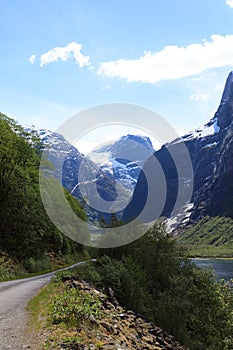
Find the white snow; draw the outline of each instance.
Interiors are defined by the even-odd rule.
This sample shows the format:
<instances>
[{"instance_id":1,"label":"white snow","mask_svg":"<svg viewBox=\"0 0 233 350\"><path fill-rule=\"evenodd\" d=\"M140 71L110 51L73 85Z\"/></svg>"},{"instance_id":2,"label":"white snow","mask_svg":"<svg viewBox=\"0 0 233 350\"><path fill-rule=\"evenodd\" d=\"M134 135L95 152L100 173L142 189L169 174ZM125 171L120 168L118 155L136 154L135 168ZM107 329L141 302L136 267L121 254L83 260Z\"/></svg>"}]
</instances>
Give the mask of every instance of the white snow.
<instances>
[{"instance_id":1,"label":"white snow","mask_svg":"<svg viewBox=\"0 0 233 350\"><path fill-rule=\"evenodd\" d=\"M167 232L171 232L181 223L187 223L189 220L192 213L192 208L193 210L194 204L192 203L188 203L179 209L179 211L175 215L167 219L166 220L166 228Z\"/></svg>"},{"instance_id":2,"label":"white snow","mask_svg":"<svg viewBox=\"0 0 233 350\"><path fill-rule=\"evenodd\" d=\"M220 143L218 142L212 142L214 143L210 143L204 146L203 148L212 149L210 148L214 148Z\"/></svg>"},{"instance_id":3,"label":"white snow","mask_svg":"<svg viewBox=\"0 0 233 350\"><path fill-rule=\"evenodd\" d=\"M209 123L200 128L197 129L191 132L183 137L182 138L183 141L187 141L195 139L203 138L218 133L220 129L217 124L217 119L215 119L212 124Z\"/></svg>"}]
</instances>

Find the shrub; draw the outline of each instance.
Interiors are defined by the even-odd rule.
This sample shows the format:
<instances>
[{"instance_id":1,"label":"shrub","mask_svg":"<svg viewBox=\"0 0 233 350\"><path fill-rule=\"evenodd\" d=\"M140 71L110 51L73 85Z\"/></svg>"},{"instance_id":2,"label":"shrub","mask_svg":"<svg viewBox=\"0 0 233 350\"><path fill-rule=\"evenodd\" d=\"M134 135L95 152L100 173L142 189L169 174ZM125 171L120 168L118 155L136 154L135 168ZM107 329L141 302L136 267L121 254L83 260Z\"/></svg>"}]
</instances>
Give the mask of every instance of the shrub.
<instances>
[{"instance_id":1,"label":"shrub","mask_svg":"<svg viewBox=\"0 0 233 350\"><path fill-rule=\"evenodd\" d=\"M51 310L51 319L54 324L58 324L63 322L72 325L77 326L85 319L89 319L92 314L96 318L101 318L101 302L96 298L92 295L87 293L83 293L75 288L65 288L56 296L52 303Z\"/></svg>"}]
</instances>

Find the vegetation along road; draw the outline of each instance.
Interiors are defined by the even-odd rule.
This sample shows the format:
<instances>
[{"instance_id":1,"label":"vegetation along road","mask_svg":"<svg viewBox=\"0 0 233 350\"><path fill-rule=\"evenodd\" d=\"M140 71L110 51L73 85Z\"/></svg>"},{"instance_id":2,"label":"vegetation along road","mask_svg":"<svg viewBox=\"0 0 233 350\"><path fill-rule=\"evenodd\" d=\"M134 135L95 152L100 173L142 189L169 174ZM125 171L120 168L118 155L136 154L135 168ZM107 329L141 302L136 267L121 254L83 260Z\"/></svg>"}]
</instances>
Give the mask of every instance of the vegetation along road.
<instances>
[{"instance_id":1,"label":"vegetation along road","mask_svg":"<svg viewBox=\"0 0 233 350\"><path fill-rule=\"evenodd\" d=\"M51 278L56 272L52 272L47 274L28 278L0 283L0 349L11 349L15 350L30 349L36 349L37 346L35 336L33 333L27 331L28 317L26 307L29 300L35 296L39 290L41 288L48 284ZM64 269L67 269L78 265L86 262L80 262Z\"/></svg>"}]
</instances>

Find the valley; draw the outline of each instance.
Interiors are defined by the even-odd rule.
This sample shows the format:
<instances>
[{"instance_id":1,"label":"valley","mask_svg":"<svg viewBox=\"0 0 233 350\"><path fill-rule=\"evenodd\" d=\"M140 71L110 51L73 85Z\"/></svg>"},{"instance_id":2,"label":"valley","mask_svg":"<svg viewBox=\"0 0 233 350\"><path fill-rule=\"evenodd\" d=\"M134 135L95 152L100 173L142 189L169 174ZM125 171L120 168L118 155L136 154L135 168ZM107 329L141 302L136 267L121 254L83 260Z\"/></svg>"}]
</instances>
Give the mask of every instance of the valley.
<instances>
[{"instance_id":1,"label":"valley","mask_svg":"<svg viewBox=\"0 0 233 350\"><path fill-rule=\"evenodd\" d=\"M111 215L97 210L85 203L85 198L91 197L89 184L95 183L97 190L94 200L98 203L98 199L109 202L109 209L116 199L121 199L124 209L115 213L118 219L127 222L136 217L142 212L148 196L146 179L143 171L150 167L154 159L158 160L164 172L167 189L164 206L160 216L167 218L169 230L173 233L178 242L186 244L192 256L213 256L232 257L232 223L233 211L232 206L233 190L231 182L233 171L231 156L233 152L232 146L233 142L233 72L228 76L218 110L210 121L205 125L163 146L155 151L149 138L138 135L126 135L111 143L104 145L85 156L67 142L61 135L42 129L38 131L38 135L45 147L49 149L48 156L55 169L53 174L72 195L84 204L88 222L98 226L100 220L104 220L108 225ZM178 177L176 165L171 157L174 153L179 160L179 167L185 168L183 153L184 147L188 152L193 170L192 178L188 175L180 181ZM152 204L150 221L158 219L156 208L159 204L160 197L157 198L155 193ZM152 179L152 185L156 188L157 177L155 173ZM180 190L180 202L177 207L176 201L178 192ZM191 197L187 203L188 193L192 193ZM128 159L124 158L126 148ZM57 169L62 169L62 173L57 173ZM59 165L64 162L63 167Z\"/></svg>"},{"instance_id":2,"label":"valley","mask_svg":"<svg viewBox=\"0 0 233 350\"><path fill-rule=\"evenodd\" d=\"M214 117L203 127L164 145L158 150L154 150L150 139L142 135L124 135L117 140L96 150L88 157L82 154L58 133L43 129L24 128L5 115L0 115L1 152L0 157L0 279L5 280L24 276L30 273L37 273L70 264L84 257L94 259L92 264L79 266L72 270L56 274L51 284L40 292L30 303L35 323L44 327L45 342L41 346L50 349L107 349L109 345L140 349L146 346L150 349L184 349L229 350L233 345L232 333L233 325L232 313L233 305L232 287L226 282L217 282L211 272L201 269L188 258L195 257L233 257L233 191L231 181L233 174L232 158L233 132L233 73L229 73L220 105ZM113 239L117 228L125 226L139 216L149 196L150 212L142 218L151 225L145 234L125 245L115 246L107 245L105 249L92 246L91 236L72 224L69 237L51 221L44 207L40 190L41 169L48 182L51 199L62 227L68 227L63 207L58 205L59 195L57 189L63 195L72 210L72 218L81 220L87 228L89 224L106 229L112 229ZM14 286L19 287L15 304L11 304L18 313L18 317L12 310L9 318L3 308L2 327L12 333L16 323L21 321L25 328L25 306L27 300L35 295L39 288L29 288L22 282L1 282L2 293L0 297L3 305L7 306L5 291L9 289L14 300ZM164 187L156 193L158 174L153 172L153 162L162 169L166 188L163 207L159 215L157 209ZM104 201L108 212L95 209L87 200L95 186L94 199ZM4 346L12 341L13 349L21 338L12 339L7 336L1 341ZM109 324L109 313L113 313L118 321L114 330ZM40 282L39 287L50 281L44 277L34 277L30 281ZM101 337L90 339L96 326L101 330ZM148 191L147 176L148 172L155 193ZM126 337L121 336L125 331L123 325L134 330ZM86 245L82 244L75 239L84 234ZM117 199L121 205L119 211L112 210ZM129 323L133 320L141 319L137 327ZM40 308L46 313L45 321L40 323L42 316ZM109 237L95 236L97 243ZM131 232L124 229L123 234L130 236ZM177 163L182 170L182 177L177 169ZM192 165L192 174L185 169ZM107 312L101 303L107 303ZM110 293L111 305L106 297ZM102 299L97 299L92 295L100 295ZM20 299L22 292L26 297Z\"/></svg>"}]
</instances>

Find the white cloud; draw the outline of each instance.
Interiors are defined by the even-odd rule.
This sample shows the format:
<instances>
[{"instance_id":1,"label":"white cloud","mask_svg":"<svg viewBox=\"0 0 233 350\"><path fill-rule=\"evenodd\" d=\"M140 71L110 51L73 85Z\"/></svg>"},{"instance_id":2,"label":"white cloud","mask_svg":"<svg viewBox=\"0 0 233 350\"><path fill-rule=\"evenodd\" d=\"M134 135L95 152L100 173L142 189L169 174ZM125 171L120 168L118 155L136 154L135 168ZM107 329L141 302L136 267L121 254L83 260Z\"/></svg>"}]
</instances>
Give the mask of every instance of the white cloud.
<instances>
[{"instance_id":1,"label":"white cloud","mask_svg":"<svg viewBox=\"0 0 233 350\"><path fill-rule=\"evenodd\" d=\"M104 86L100 89L105 90L110 90L112 88L111 85L108 84Z\"/></svg>"},{"instance_id":2,"label":"white cloud","mask_svg":"<svg viewBox=\"0 0 233 350\"><path fill-rule=\"evenodd\" d=\"M191 95L190 94L190 99L196 101L201 101L203 102L208 100L210 96L208 95L210 94L196 93Z\"/></svg>"},{"instance_id":3,"label":"white cloud","mask_svg":"<svg viewBox=\"0 0 233 350\"><path fill-rule=\"evenodd\" d=\"M225 84L225 82L223 83L218 84L215 86L215 90L218 91L223 92Z\"/></svg>"},{"instance_id":4,"label":"white cloud","mask_svg":"<svg viewBox=\"0 0 233 350\"><path fill-rule=\"evenodd\" d=\"M226 4L230 7L233 8L233 0L226 0Z\"/></svg>"},{"instance_id":5,"label":"white cloud","mask_svg":"<svg viewBox=\"0 0 233 350\"><path fill-rule=\"evenodd\" d=\"M36 55L34 54L29 57L29 62L33 64L34 64L36 57Z\"/></svg>"},{"instance_id":6,"label":"white cloud","mask_svg":"<svg viewBox=\"0 0 233 350\"><path fill-rule=\"evenodd\" d=\"M82 45L75 42L73 42L64 47L56 47L41 55L40 58L40 66L42 67L50 63L55 62L58 60L66 61L71 57L73 57L80 68L84 67L89 65L89 56L86 56L81 53Z\"/></svg>"},{"instance_id":7,"label":"white cloud","mask_svg":"<svg viewBox=\"0 0 233 350\"><path fill-rule=\"evenodd\" d=\"M218 35L212 35L210 41L204 40L203 43L194 43L184 47L175 46L175 45L166 46L160 51L155 53L149 52L145 52L144 55L136 59L121 59L114 61L100 63L98 73L112 78L115 77L119 77L125 79L129 82L140 82L153 84L163 80L167 80L178 79L195 75L205 71L211 68L223 67L228 65L233 67L233 35L228 35L224 36Z\"/></svg>"}]
</instances>

